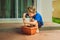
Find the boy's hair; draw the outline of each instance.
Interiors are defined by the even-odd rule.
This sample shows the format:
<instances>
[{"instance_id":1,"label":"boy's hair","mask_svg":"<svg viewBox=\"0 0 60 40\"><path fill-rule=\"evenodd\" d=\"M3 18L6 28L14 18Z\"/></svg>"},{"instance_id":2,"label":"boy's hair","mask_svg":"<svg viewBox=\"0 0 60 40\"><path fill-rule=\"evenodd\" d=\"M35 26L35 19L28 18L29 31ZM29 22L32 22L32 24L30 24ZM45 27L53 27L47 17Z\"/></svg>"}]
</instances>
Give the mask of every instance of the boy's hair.
<instances>
[{"instance_id":1,"label":"boy's hair","mask_svg":"<svg viewBox=\"0 0 60 40\"><path fill-rule=\"evenodd\" d=\"M33 6L31 6L27 8L27 11L33 13L37 12L36 11L35 7Z\"/></svg>"}]
</instances>

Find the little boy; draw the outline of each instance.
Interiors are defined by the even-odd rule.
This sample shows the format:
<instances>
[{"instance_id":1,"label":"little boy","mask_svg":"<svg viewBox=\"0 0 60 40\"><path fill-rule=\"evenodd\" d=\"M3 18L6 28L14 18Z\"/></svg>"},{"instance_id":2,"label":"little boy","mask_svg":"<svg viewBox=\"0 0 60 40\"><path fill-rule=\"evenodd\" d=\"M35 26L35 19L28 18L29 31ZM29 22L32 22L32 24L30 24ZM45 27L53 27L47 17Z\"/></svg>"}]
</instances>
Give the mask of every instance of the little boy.
<instances>
[{"instance_id":1,"label":"little boy","mask_svg":"<svg viewBox=\"0 0 60 40\"><path fill-rule=\"evenodd\" d=\"M41 16L40 13L36 12L36 9L32 6L27 8L27 13L24 13L23 16L23 21L24 25L28 26L30 24L35 25L37 28L37 31L35 32L39 32L39 28L38 30L39 27L40 29L43 24L43 21ZM27 17L25 16L29 16L30 18L30 22L27 22L25 18Z\"/></svg>"}]
</instances>

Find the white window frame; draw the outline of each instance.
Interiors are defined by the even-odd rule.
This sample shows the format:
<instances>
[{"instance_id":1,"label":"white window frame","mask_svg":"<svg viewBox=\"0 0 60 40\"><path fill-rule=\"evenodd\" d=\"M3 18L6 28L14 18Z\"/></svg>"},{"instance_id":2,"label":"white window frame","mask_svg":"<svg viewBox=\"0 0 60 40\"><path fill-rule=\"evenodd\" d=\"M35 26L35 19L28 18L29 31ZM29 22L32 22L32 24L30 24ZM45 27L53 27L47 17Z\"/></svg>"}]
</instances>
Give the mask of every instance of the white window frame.
<instances>
[{"instance_id":1,"label":"white window frame","mask_svg":"<svg viewBox=\"0 0 60 40\"><path fill-rule=\"evenodd\" d=\"M16 6L15 7L16 11L15 9L16 18L0 18L0 23L23 23L22 18L18 18L18 0L15 0ZM38 0L33 0L35 1L34 5L36 8L37 2L36 1ZM29 18L26 19L29 20Z\"/></svg>"}]
</instances>

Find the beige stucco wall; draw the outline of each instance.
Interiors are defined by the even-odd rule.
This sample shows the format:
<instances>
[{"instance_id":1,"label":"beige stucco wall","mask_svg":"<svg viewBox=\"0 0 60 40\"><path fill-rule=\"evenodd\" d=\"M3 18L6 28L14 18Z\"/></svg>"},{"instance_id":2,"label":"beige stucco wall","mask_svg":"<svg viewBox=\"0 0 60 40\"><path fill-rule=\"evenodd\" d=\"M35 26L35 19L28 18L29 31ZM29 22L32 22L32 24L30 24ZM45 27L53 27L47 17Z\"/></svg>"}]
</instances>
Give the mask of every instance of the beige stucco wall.
<instances>
[{"instance_id":1,"label":"beige stucco wall","mask_svg":"<svg viewBox=\"0 0 60 40\"><path fill-rule=\"evenodd\" d=\"M37 0L37 12L38 10L41 14L43 18L44 22L52 22L52 0Z\"/></svg>"}]
</instances>

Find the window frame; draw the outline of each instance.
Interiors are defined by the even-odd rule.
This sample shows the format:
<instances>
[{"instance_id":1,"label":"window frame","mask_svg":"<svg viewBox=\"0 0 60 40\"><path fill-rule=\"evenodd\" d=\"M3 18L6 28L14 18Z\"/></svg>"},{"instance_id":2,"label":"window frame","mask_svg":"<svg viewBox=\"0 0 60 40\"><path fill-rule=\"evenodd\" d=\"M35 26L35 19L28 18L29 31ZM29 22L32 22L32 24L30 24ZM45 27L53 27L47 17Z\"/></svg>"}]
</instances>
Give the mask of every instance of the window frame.
<instances>
[{"instance_id":1,"label":"window frame","mask_svg":"<svg viewBox=\"0 0 60 40\"><path fill-rule=\"evenodd\" d=\"M0 23L5 23L3 22L7 23L17 23L15 21L19 22L20 24L20 20L22 23L21 19L22 21L22 18L19 18L18 15L18 0L15 0L15 16L17 17L13 18L0 18ZM34 3L34 6L37 7L37 1L35 0L36 3ZM29 20L29 18L26 19ZM35 6L35 4L36 4L36 5ZM15 22L13 22L13 21L14 21Z\"/></svg>"}]
</instances>

